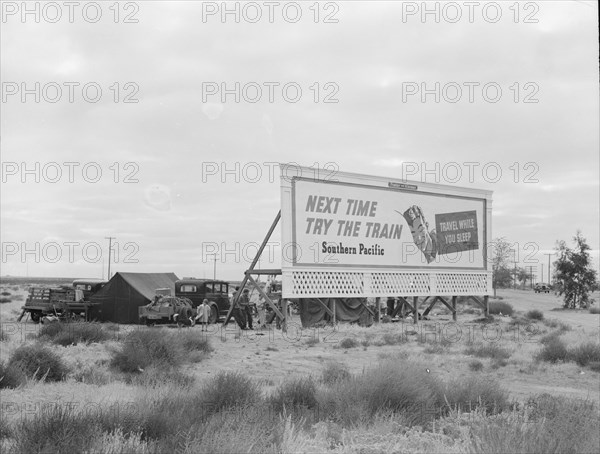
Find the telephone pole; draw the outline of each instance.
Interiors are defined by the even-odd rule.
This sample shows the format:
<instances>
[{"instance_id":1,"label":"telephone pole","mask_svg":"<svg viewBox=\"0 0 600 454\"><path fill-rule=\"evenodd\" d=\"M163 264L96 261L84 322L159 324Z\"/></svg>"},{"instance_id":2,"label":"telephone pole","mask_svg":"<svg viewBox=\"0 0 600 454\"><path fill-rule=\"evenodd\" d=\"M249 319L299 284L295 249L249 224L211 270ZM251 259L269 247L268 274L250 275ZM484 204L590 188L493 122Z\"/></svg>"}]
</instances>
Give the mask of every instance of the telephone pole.
<instances>
[{"instance_id":1,"label":"telephone pole","mask_svg":"<svg viewBox=\"0 0 600 454\"><path fill-rule=\"evenodd\" d=\"M112 240L117 238L115 237L106 237L104 238L109 240L108 257L108 275L107 280L110 280L111 276L110 265L111 267L111 260L112 244Z\"/></svg>"},{"instance_id":2,"label":"telephone pole","mask_svg":"<svg viewBox=\"0 0 600 454\"><path fill-rule=\"evenodd\" d=\"M511 249L513 261L514 262L513 277L513 290L516 290L517 270L516 251L517 250Z\"/></svg>"},{"instance_id":3,"label":"telephone pole","mask_svg":"<svg viewBox=\"0 0 600 454\"><path fill-rule=\"evenodd\" d=\"M531 289L533 289L533 267L535 266L527 266L527 268L529 268L530 286Z\"/></svg>"},{"instance_id":4,"label":"telephone pole","mask_svg":"<svg viewBox=\"0 0 600 454\"><path fill-rule=\"evenodd\" d=\"M216 253L214 254L206 254L213 257L214 266L213 267L213 280L216 280L216 267L217 255Z\"/></svg>"},{"instance_id":5,"label":"telephone pole","mask_svg":"<svg viewBox=\"0 0 600 454\"><path fill-rule=\"evenodd\" d=\"M546 253L544 254L548 256L548 284L551 285L552 285L551 278L550 257L556 254L554 253Z\"/></svg>"}]
</instances>

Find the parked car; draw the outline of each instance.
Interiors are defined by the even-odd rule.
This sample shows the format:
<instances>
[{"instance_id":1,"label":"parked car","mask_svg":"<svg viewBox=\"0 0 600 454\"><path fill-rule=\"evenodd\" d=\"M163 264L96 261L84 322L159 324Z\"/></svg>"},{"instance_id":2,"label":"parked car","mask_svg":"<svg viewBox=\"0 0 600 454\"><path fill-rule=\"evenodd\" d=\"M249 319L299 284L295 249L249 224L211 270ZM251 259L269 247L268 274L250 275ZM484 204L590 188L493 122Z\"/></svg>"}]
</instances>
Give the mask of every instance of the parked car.
<instances>
[{"instance_id":1,"label":"parked car","mask_svg":"<svg viewBox=\"0 0 600 454\"><path fill-rule=\"evenodd\" d=\"M550 293L551 289L550 285L543 283L537 283L539 284L535 284L534 289L535 293L542 293L542 292L546 293Z\"/></svg>"},{"instance_id":2,"label":"parked car","mask_svg":"<svg viewBox=\"0 0 600 454\"><path fill-rule=\"evenodd\" d=\"M187 278L175 281L175 293L176 297L190 299L195 309L204 299L208 299L210 308L209 323L216 323L226 316L230 308L229 287L229 283L220 280L204 279Z\"/></svg>"},{"instance_id":3,"label":"parked car","mask_svg":"<svg viewBox=\"0 0 600 454\"><path fill-rule=\"evenodd\" d=\"M181 319L188 319L194 316L195 312L192 307L192 303L189 299L185 298L174 297L170 295L170 289L156 289L156 295L153 301L146 305L138 308L138 317L141 324L152 325L159 323L171 323L175 321L173 315L178 314Z\"/></svg>"}]
</instances>

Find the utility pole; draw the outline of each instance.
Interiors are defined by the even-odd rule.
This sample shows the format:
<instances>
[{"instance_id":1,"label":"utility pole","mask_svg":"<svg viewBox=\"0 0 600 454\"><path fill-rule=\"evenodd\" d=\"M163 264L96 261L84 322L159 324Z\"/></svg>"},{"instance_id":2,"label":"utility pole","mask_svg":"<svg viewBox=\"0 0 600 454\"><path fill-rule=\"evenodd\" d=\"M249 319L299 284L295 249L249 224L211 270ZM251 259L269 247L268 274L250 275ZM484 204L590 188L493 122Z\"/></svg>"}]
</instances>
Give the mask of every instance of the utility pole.
<instances>
[{"instance_id":1,"label":"utility pole","mask_svg":"<svg viewBox=\"0 0 600 454\"><path fill-rule=\"evenodd\" d=\"M110 268L111 262L112 240L117 238L113 237L106 237L104 238L109 240L108 257L108 273L107 280L110 280L111 276L111 272Z\"/></svg>"},{"instance_id":2,"label":"utility pole","mask_svg":"<svg viewBox=\"0 0 600 454\"><path fill-rule=\"evenodd\" d=\"M216 268L217 254L215 253L213 254L207 254L213 257L214 266L213 267L213 280L216 280Z\"/></svg>"},{"instance_id":3,"label":"utility pole","mask_svg":"<svg viewBox=\"0 0 600 454\"><path fill-rule=\"evenodd\" d=\"M512 254L513 258L514 265L513 274L513 290L516 290L517 270L516 251L513 249L511 249Z\"/></svg>"},{"instance_id":4,"label":"utility pole","mask_svg":"<svg viewBox=\"0 0 600 454\"><path fill-rule=\"evenodd\" d=\"M548 256L548 284L551 285L552 285L551 278L550 257L556 254L552 253L546 253L544 254Z\"/></svg>"},{"instance_id":5,"label":"utility pole","mask_svg":"<svg viewBox=\"0 0 600 454\"><path fill-rule=\"evenodd\" d=\"M531 289L533 289L533 266L530 265L525 268L529 268L530 286Z\"/></svg>"}]
</instances>

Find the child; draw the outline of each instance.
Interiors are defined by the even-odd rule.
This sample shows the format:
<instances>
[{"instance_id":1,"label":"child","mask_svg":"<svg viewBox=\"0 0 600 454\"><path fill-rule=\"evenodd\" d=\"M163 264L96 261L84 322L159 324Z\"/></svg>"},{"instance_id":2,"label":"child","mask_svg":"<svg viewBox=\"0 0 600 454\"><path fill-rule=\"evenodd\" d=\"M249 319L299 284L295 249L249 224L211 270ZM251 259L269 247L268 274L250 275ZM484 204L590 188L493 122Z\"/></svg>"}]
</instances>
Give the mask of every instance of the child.
<instances>
[{"instance_id":1,"label":"child","mask_svg":"<svg viewBox=\"0 0 600 454\"><path fill-rule=\"evenodd\" d=\"M196 320L200 323L202 327L202 331L207 330L207 326L209 322L209 316L211 308L208 304L208 300L204 299L201 304L197 308L197 313Z\"/></svg>"}]
</instances>

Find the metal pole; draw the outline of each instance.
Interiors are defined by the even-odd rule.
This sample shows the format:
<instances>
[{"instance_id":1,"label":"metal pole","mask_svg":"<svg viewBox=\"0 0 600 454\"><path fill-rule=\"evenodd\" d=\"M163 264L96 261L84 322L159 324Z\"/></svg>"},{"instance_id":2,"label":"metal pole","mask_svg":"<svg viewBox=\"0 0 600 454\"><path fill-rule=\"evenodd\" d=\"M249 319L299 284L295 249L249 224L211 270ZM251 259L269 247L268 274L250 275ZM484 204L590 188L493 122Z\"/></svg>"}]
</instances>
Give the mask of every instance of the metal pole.
<instances>
[{"instance_id":1,"label":"metal pole","mask_svg":"<svg viewBox=\"0 0 600 454\"><path fill-rule=\"evenodd\" d=\"M550 257L555 254L546 253L545 255L549 256L548 257L548 284L551 285L552 285L551 278L551 272Z\"/></svg>"},{"instance_id":2,"label":"metal pole","mask_svg":"<svg viewBox=\"0 0 600 454\"><path fill-rule=\"evenodd\" d=\"M110 280L111 276L110 265L111 267L111 255L112 243L112 239L117 239L114 237L106 237L104 238L109 240L109 241L108 268L108 273L107 280Z\"/></svg>"}]
</instances>

